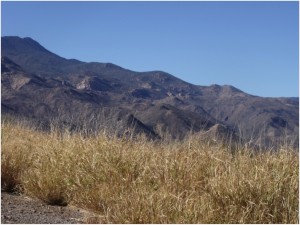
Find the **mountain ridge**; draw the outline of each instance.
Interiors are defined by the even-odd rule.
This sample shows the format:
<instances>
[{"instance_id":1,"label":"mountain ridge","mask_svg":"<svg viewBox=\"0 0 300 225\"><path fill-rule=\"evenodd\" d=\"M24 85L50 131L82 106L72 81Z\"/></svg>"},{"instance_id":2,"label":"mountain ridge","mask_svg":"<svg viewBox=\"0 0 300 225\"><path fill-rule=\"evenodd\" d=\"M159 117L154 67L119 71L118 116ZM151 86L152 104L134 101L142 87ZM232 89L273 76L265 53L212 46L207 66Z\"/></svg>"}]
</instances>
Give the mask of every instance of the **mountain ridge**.
<instances>
[{"instance_id":1,"label":"mountain ridge","mask_svg":"<svg viewBox=\"0 0 300 225\"><path fill-rule=\"evenodd\" d=\"M134 72L111 63L87 63L72 59L65 59L47 50L31 38L19 38L16 45L16 37L2 37L2 58L1 62L2 74L2 112L4 113L20 115L37 119L48 120L52 117L57 118L62 114L66 117L73 117L79 119L81 114L92 115L101 114L101 110L115 109L125 117L135 121L138 132L151 134L152 137L158 137L160 132L169 132L172 139L182 139L191 131L200 133L200 126L203 131L207 131L217 124L228 128L228 132L233 129L246 140L255 139L255 143L259 145L268 145L281 142L285 135L298 142L298 133L299 98L295 97L285 98L265 98L248 94L230 85L219 85L203 86L191 84L163 71ZM113 124L123 120L116 115ZM40 93L43 99L36 98L34 93ZM75 113L73 109L80 111Z\"/></svg>"}]
</instances>

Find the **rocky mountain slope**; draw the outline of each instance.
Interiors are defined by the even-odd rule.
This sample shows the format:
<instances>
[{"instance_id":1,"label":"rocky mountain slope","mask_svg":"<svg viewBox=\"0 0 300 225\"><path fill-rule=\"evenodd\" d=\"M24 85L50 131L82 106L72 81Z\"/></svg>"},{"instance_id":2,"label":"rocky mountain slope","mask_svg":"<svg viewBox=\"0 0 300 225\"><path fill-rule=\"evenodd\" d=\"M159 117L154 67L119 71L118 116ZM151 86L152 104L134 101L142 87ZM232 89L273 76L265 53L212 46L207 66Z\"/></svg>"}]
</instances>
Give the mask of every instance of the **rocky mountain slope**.
<instances>
[{"instance_id":1,"label":"rocky mountain slope","mask_svg":"<svg viewBox=\"0 0 300 225\"><path fill-rule=\"evenodd\" d=\"M221 86L217 85L201 86L190 84L162 71L140 72L135 72L110 63L84 62L72 59L65 59L49 51L30 38L8 37L2 37L1 80L2 94L2 114L6 114L20 116L37 121L47 130L55 120L59 125L64 124L77 129L95 130L108 129L118 134L127 133L142 133L151 138L159 138L182 139L189 133L208 134L224 137L224 133L237 136L245 142L250 142L259 146L273 145L286 140L291 140L297 147L299 132L299 98L264 98L247 94L236 88L228 85ZM216 130L216 125L221 128Z\"/></svg>"}]
</instances>

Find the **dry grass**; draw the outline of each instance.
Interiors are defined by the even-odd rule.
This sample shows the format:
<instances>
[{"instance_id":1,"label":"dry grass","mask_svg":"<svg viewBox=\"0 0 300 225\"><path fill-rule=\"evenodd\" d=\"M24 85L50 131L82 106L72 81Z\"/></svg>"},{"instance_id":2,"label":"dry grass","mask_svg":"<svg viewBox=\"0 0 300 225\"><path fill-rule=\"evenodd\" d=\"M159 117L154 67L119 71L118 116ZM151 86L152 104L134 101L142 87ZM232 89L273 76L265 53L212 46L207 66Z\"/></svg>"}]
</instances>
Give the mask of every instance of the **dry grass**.
<instances>
[{"instance_id":1,"label":"dry grass","mask_svg":"<svg viewBox=\"0 0 300 225\"><path fill-rule=\"evenodd\" d=\"M242 150L233 155L219 146L210 146L197 140L168 144L148 142L143 139L132 140L118 139L110 139L101 134L96 137L85 138L79 134L42 133L31 129L9 123L2 123L1 180L3 189L13 190L17 187L26 194L37 197L51 204L63 205L72 204L92 211L99 216L87 218L87 222L112 223L298 223L299 190L298 181L298 172L299 168L298 153L290 149L285 149L275 153L262 153L254 155Z\"/></svg>"}]
</instances>

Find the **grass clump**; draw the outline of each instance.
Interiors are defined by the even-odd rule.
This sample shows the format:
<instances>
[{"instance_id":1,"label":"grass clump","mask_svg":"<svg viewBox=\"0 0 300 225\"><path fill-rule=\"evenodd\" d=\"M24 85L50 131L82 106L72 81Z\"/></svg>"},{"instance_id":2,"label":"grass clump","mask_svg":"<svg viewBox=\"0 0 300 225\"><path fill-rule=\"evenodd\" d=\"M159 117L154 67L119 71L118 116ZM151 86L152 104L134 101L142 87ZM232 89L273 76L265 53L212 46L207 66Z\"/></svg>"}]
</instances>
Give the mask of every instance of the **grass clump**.
<instances>
[{"instance_id":1,"label":"grass clump","mask_svg":"<svg viewBox=\"0 0 300 225\"><path fill-rule=\"evenodd\" d=\"M10 192L16 191L20 191L21 185L21 176L24 171L29 167L32 160L33 150L32 144L37 141L33 135L26 129L19 125L17 130L15 125L8 123L5 124L5 129L14 133L6 134L2 129L1 138L2 142L1 161L1 186L2 190ZM29 135L24 136L25 132Z\"/></svg>"},{"instance_id":2,"label":"grass clump","mask_svg":"<svg viewBox=\"0 0 300 225\"><path fill-rule=\"evenodd\" d=\"M96 216L86 220L99 223L298 223L299 190L298 181L298 152L288 149L281 150L277 152L268 152L256 154L241 149L234 154L217 145L212 146L196 140L170 143L154 143L144 139L128 140L117 138L108 138L104 135L85 137L79 134L44 133L5 122L2 126L2 186L12 187L19 186L24 193L41 199L48 203L61 205L72 204L94 212Z\"/></svg>"}]
</instances>

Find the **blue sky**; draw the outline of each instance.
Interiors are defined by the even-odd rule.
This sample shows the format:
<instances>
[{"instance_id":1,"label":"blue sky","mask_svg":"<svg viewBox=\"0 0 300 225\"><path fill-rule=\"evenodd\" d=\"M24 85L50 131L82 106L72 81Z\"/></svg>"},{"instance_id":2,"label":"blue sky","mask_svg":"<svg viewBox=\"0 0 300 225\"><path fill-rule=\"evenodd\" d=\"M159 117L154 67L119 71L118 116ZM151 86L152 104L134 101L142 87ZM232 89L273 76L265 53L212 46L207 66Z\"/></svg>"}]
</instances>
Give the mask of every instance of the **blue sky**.
<instances>
[{"instance_id":1,"label":"blue sky","mask_svg":"<svg viewBox=\"0 0 300 225\"><path fill-rule=\"evenodd\" d=\"M31 37L49 50L65 58L74 58L84 61L110 62L135 71L141 71L162 70L191 83L199 85L223 84L230 84L250 94L269 97L299 96L298 68L299 60L299 45L298 2L6 2L2 1L1 36L10 36Z\"/></svg>"}]
</instances>

